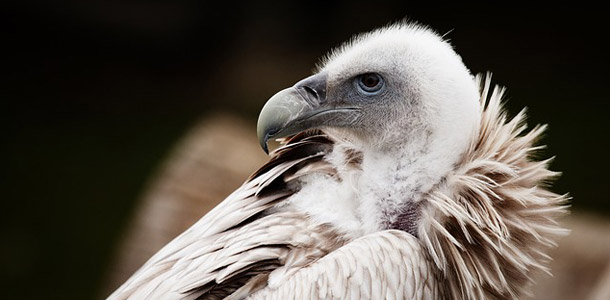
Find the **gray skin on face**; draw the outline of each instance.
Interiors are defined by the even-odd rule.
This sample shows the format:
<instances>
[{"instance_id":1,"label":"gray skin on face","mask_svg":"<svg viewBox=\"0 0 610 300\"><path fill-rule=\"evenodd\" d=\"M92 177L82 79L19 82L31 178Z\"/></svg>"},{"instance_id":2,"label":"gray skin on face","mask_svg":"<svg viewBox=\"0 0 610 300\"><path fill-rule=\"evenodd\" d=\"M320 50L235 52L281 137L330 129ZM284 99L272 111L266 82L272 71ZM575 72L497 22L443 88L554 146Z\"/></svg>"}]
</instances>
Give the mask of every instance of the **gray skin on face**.
<instances>
[{"instance_id":1,"label":"gray skin on face","mask_svg":"<svg viewBox=\"0 0 610 300\"><path fill-rule=\"evenodd\" d=\"M342 78L329 78L327 72L323 71L300 81L292 87L282 90L269 99L263 108L258 119L257 132L261 147L268 153L267 141L272 138L279 138L291 135L308 129L319 128L349 128L353 134L367 136L383 124L387 125L388 121L396 119L392 116L398 113L402 105L397 105L397 97L394 90L399 84L390 77L382 72L366 72L351 74ZM362 84L367 78L363 76L371 76L378 79L379 83L372 89L367 90L367 86Z\"/></svg>"}]
</instances>

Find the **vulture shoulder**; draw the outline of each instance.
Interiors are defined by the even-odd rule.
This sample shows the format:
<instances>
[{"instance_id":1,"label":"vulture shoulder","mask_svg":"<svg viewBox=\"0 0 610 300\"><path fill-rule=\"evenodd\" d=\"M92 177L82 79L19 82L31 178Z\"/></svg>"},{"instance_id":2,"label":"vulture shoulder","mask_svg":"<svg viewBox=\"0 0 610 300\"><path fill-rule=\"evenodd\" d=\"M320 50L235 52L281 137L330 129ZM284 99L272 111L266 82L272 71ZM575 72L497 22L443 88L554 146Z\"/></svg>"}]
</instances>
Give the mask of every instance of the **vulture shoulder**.
<instances>
[{"instance_id":1,"label":"vulture shoulder","mask_svg":"<svg viewBox=\"0 0 610 300\"><path fill-rule=\"evenodd\" d=\"M308 265L344 244L344 240L327 225L311 221L305 213L280 211L272 208L299 190L298 178L313 173L327 174L330 180L338 175L336 170L322 158L332 150L333 141L319 130L299 134L283 141L283 145L272 154L270 160L257 171L238 189L191 227L168 244L144 264L133 276L111 295L108 299L221 299L231 295L248 295L266 286L266 279L271 271L280 268L276 273L286 275L299 268Z\"/></svg>"}]
</instances>

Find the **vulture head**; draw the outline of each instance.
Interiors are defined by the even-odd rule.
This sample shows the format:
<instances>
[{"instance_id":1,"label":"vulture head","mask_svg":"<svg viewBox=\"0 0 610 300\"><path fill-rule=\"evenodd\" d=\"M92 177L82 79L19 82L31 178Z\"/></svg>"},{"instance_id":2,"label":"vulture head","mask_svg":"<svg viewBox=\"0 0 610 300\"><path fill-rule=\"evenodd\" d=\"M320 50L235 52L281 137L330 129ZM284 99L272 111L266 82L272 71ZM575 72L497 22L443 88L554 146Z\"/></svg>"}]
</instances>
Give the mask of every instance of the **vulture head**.
<instances>
[{"instance_id":1,"label":"vulture head","mask_svg":"<svg viewBox=\"0 0 610 300\"><path fill-rule=\"evenodd\" d=\"M343 46L327 57L317 73L276 94L267 103L259 116L258 135L262 147L266 149L267 139L287 136L307 129L318 128L336 132L336 136L351 141L357 146L375 151L413 151L436 152L455 161L466 148L480 118L479 89L473 77L449 44L431 30L415 26L395 26L360 36Z\"/></svg>"},{"instance_id":2,"label":"vulture head","mask_svg":"<svg viewBox=\"0 0 610 300\"><path fill-rule=\"evenodd\" d=\"M277 93L266 103L259 116L257 132L262 147L266 152L268 139L288 137L307 130L320 130L337 142L331 152L324 159L342 174L340 181L303 178L300 192L289 202L320 222L330 224L349 239L384 230L396 229L408 232L419 240L427 258L435 268L445 296L455 299L516 298L525 293L531 283L531 270L547 271L545 249L554 245L554 237L565 233L556 223L555 218L565 212L566 196L558 196L545 189L547 181L558 175L546 169L550 161L534 162L529 158L539 147L534 145L544 128L542 125L525 134L524 111L509 122L501 107L502 89L497 87L490 93L490 77L473 76L449 43L430 29L418 25L399 24L358 36L326 57L316 73ZM356 171L349 171L355 159L357 163ZM344 185L352 186L350 192L345 192Z\"/></svg>"}]
</instances>

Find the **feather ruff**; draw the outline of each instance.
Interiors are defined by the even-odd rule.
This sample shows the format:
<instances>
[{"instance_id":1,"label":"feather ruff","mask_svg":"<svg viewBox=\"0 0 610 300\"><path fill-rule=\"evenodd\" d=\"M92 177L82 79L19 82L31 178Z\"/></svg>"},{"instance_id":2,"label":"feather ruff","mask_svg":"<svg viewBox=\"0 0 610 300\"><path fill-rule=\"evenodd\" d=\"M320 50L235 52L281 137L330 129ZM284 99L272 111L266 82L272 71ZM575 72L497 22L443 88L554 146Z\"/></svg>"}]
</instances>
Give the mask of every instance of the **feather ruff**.
<instances>
[{"instance_id":1,"label":"feather ruff","mask_svg":"<svg viewBox=\"0 0 610 300\"><path fill-rule=\"evenodd\" d=\"M533 282L532 272L539 271L550 273L546 266L550 258L546 253L549 248L556 246L556 238L568 233L557 222L557 218L567 213L568 196L555 194L548 189L548 183L560 174L547 169L551 159L539 161L532 158L535 152L544 147L535 145L547 126L537 126L526 133L525 110L508 120L502 104L504 89L496 86L490 94L490 77L478 75L477 80L481 86L481 105L483 109L479 131L462 160L451 174L425 197L420 222L419 237L438 271L445 298L454 299L517 299L527 293Z\"/></svg>"}]
</instances>

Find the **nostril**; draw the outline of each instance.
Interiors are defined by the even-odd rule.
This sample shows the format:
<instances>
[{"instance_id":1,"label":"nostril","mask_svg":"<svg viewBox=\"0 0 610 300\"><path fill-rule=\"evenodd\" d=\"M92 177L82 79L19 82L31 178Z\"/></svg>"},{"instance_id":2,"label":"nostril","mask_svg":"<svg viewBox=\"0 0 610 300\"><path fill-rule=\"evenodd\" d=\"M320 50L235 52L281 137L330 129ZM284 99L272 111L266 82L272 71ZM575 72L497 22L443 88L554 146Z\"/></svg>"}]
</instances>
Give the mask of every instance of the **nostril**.
<instances>
[{"instance_id":1,"label":"nostril","mask_svg":"<svg viewBox=\"0 0 610 300\"><path fill-rule=\"evenodd\" d=\"M308 101L313 104L316 103L320 104L324 102L325 101L324 97L320 97L320 96L319 92L315 89L308 86L302 86L303 90L305 91L307 95L303 95L307 97L307 101Z\"/></svg>"},{"instance_id":2,"label":"nostril","mask_svg":"<svg viewBox=\"0 0 610 300\"><path fill-rule=\"evenodd\" d=\"M303 86L303 87L308 94L316 99L319 99L318 94L314 89L308 86Z\"/></svg>"},{"instance_id":3,"label":"nostril","mask_svg":"<svg viewBox=\"0 0 610 300\"><path fill-rule=\"evenodd\" d=\"M306 101L313 106L316 106L326 102L326 88L327 76L325 72L321 72L304 79L296 83L294 87L302 98Z\"/></svg>"},{"instance_id":4,"label":"nostril","mask_svg":"<svg viewBox=\"0 0 610 300\"><path fill-rule=\"evenodd\" d=\"M320 99L318 92L314 89L308 86L300 86L297 90L297 91L303 99L307 101L308 103L312 105L316 105L320 104L322 99Z\"/></svg>"}]
</instances>

